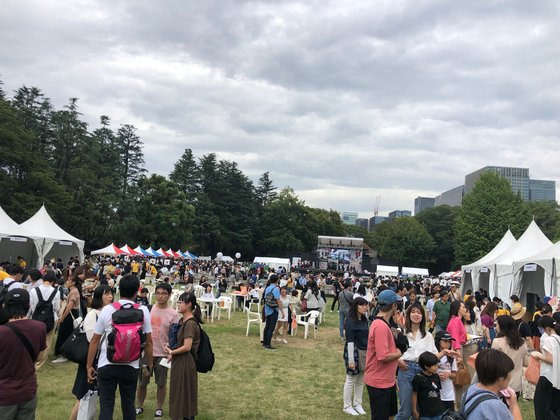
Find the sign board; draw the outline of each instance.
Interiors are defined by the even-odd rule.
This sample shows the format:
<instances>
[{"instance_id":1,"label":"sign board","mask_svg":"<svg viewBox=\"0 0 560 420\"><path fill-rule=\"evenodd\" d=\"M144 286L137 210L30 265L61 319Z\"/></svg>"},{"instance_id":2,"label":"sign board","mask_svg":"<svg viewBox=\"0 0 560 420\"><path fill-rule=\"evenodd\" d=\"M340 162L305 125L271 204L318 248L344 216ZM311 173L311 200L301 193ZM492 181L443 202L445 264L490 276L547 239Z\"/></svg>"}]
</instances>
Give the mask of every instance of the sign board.
<instances>
[{"instance_id":1,"label":"sign board","mask_svg":"<svg viewBox=\"0 0 560 420\"><path fill-rule=\"evenodd\" d=\"M524 267L524 272L536 272L537 270L537 264L533 263L529 264L525 264Z\"/></svg>"},{"instance_id":2,"label":"sign board","mask_svg":"<svg viewBox=\"0 0 560 420\"><path fill-rule=\"evenodd\" d=\"M73 244L72 242L66 241L59 241L58 244L61 245L68 246L72 246Z\"/></svg>"},{"instance_id":3,"label":"sign board","mask_svg":"<svg viewBox=\"0 0 560 420\"><path fill-rule=\"evenodd\" d=\"M471 273L471 269L465 269L464 272L467 273Z\"/></svg>"},{"instance_id":4,"label":"sign board","mask_svg":"<svg viewBox=\"0 0 560 420\"><path fill-rule=\"evenodd\" d=\"M23 237L9 237L10 241L21 242L27 242L27 238Z\"/></svg>"},{"instance_id":5,"label":"sign board","mask_svg":"<svg viewBox=\"0 0 560 420\"><path fill-rule=\"evenodd\" d=\"M124 261L128 262L129 260L130 262L130 257L127 255L124 256Z\"/></svg>"},{"instance_id":6,"label":"sign board","mask_svg":"<svg viewBox=\"0 0 560 420\"><path fill-rule=\"evenodd\" d=\"M489 268L487 267L482 267L480 271L480 273L487 273L489 272Z\"/></svg>"},{"instance_id":7,"label":"sign board","mask_svg":"<svg viewBox=\"0 0 560 420\"><path fill-rule=\"evenodd\" d=\"M172 262L168 259L165 259L164 262L164 266L169 266L171 263Z\"/></svg>"},{"instance_id":8,"label":"sign board","mask_svg":"<svg viewBox=\"0 0 560 420\"><path fill-rule=\"evenodd\" d=\"M156 260L155 258L151 258L149 261L151 265L152 263L152 265L156 264Z\"/></svg>"}]
</instances>

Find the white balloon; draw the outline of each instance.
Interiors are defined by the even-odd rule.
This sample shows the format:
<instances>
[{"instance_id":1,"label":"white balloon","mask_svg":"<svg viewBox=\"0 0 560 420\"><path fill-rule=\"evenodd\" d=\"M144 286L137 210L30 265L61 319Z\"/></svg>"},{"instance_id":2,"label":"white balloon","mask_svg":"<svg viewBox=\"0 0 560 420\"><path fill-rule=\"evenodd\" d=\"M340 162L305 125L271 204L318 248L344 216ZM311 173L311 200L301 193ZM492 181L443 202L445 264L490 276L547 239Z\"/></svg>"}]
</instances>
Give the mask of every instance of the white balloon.
<instances>
[{"instance_id":1,"label":"white balloon","mask_svg":"<svg viewBox=\"0 0 560 420\"><path fill-rule=\"evenodd\" d=\"M217 256L218 259L221 259L223 257L223 253L222 252L218 252L216 256Z\"/></svg>"},{"instance_id":2,"label":"white balloon","mask_svg":"<svg viewBox=\"0 0 560 420\"><path fill-rule=\"evenodd\" d=\"M241 256L241 255L238 251L235 255L235 256L238 260Z\"/></svg>"}]
</instances>

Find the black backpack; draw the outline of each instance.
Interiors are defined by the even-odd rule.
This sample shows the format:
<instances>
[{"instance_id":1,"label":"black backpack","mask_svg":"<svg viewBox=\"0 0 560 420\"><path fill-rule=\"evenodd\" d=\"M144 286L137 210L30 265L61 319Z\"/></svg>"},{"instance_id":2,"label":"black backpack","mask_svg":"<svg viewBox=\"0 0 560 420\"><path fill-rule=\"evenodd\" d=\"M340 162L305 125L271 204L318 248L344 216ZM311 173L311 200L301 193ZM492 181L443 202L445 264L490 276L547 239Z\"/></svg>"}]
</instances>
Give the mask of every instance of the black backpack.
<instances>
[{"instance_id":1,"label":"black backpack","mask_svg":"<svg viewBox=\"0 0 560 420\"><path fill-rule=\"evenodd\" d=\"M215 360L215 355L214 355L209 337L194 317L189 319L193 319L198 325L200 330L200 341L197 352L195 356L195 361L197 372L206 373L212 370Z\"/></svg>"},{"instance_id":2,"label":"black backpack","mask_svg":"<svg viewBox=\"0 0 560 420\"><path fill-rule=\"evenodd\" d=\"M441 420L467 420L468 417L477 406L484 401L494 399L499 399L498 396L490 392L476 392L468 398L466 398L466 390L462 402L460 411L449 410L445 412L441 418ZM474 400L468 409L464 412L464 408L467 403L474 398Z\"/></svg>"},{"instance_id":3,"label":"black backpack","mask_svg":"<svg viewBox=\"0 0 560 420\"><path fill-rule=\"evenodd\" d=\"M42 294L38 288L35 291L38 297L38 302L32 316L32 319L45 323L47 333L53 330L54 326L54 313L53 306L52 302L58 290L55 288L47 300L44 300Z\"/></svg>"}]
</instances>

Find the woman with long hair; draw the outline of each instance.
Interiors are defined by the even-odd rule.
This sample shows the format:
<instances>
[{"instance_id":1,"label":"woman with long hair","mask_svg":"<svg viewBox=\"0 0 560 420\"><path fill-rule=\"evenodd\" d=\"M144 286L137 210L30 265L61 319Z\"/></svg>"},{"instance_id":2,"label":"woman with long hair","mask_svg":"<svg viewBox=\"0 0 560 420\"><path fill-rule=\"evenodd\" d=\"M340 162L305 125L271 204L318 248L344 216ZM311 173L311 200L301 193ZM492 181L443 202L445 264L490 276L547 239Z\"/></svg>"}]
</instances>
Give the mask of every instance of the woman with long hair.
<instances>
[{"instance_id":1,"label":"woman with long hair","mask_svg":"<svg viewBox=\"0 0 560 420\"><path fill-rule=\"evenodd\" d=\"M472 378L474 371L467 363L468 357L472 354L476 353L478 349L476 343L467 342L467 321L470 321L470 313L463 302L456 300L451 303L450 307L449 320L448 325L446 330L452 338L452 348L458 353L457 362L459 370L466 368ZM456 402L460 404L465 387L462 385L455 385L455 394Z\"/></svg>"},{"instance_id":2,"label":"woman with long hair","mask_svg":"<svg viewBox=\"0 0 560 420\"><path fill-rule=\"evenodd\" d=\"M88 342L92 339L96 322L100 312L103 307L113 302L113 293L111 289L108 285L99 285L94 291L92 297L91 309L86 316L83 323L83 331L85 332ZM70 420L76 420L79 408L82 403L87 404L92 395L95 390L94 384L88 383L86 365L78 364L78 366L72 392L77 399L75 403L70 416Z\"/></svg>"},{"instance_id":3,"label":"woman with long hair","mask_svg":"<svg viewBox=\"0 0 560 420\"><path fill-rule=\"evenodd\" d=\"M447 349L438 353L432 334L426 331L426 315L423 307L420 302L414 302L406 310L404 323L405 325L405 333L408 340L408 348L398 361L399 368L397 377L398 393L400 404L399 410L396 419L399 420L409 419L412 415L412 381L415 375L421 371L418 361L419 356L426 351L436 354L440 358L444 355L450 353Z\"/></svg>"},{"instance_id":4,"label":"woman with long hair","mask_svg":"<svg viewBox=\"0 0 560 420\"><path fill-rule=\"evenodd\" d=\"M179 320L180 326L177 336L177 342L181 345L175 349L166 348L168 355L168 359L172 361L170 375L169 412L172 419L177 420L187 418L194 418L197 414L198 379L195 361L194 357L197 353L200 342L200 326L203 322L200 307L193 292L185 292L179 296L177 303L179 312L183 317Z\"/></svg>"},{"instance_id":5,"label":"woman with long hair","mask_svg":"<svg viewBox=\"0 0 560 420\"><path fill-rule=\"evenodd\" d=\"M513 360L515 367L511 375L510 386L516 393L518 399L522 389L522 378L523 366L528 366L528 348L523 338L519 332L514 319L508 315L503 315L496 318L497 326L497 336L492 342L491 348L499 350L507 354Z\"/></svg>"},{"instance_id":6,"label":"woman with long hair","mask_svg":"<svg viewBox=\"0 0 560 420\"><path fill-rule=\"evenodd\" d=\"M84 273L78 273L78 275L69 276L66 281L66 285L69 290L66 300L67 301L66 306L62 314L58 319L58 334L55 346L55 355L60 354L60 349L62 345L71 334L74 328L74 318L83 317L86 308L82 306L82 285ZM68 361L65 357L62 356L52 362L54 363L59 363Z\"/></svg>"},{"instance_id":7,"label":"woman with long hair","mask_svg":"<svg viewBox=\"0 0 560 420\"><path fill-rule=\"evenodd\" d=\"M368 326L367 315L369 308L369 304L367 300L362 297L356 297L352 302L348 315L345 321L345 335L346 341L344 351L347 372L343 390L343 412L352 415L356 415L367 414L362 406L362 401L364 380L365 360L365 354L367 350L368 334Z\"/></svg>"}]
</instances>

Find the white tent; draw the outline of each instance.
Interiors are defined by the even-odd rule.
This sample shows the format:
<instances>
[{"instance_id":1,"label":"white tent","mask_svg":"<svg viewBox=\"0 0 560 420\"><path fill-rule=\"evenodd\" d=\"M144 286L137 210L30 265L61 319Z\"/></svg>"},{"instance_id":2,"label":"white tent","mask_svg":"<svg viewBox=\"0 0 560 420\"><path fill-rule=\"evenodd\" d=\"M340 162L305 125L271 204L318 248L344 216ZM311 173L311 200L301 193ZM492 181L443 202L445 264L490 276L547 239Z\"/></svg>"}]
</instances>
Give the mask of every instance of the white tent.
<instances>
[{"instance_id":1,"label":"white tent","mask_svg":"<svg viewBox=\"0 0 560 420\"><path fill-rule=\"evenodd\" d=\"M222 256L221 259L216 258L218 259L216 260L222 261L220 262L225 262L229 263L234 262L234 259L230 256Z\"/></svg>"},{"instance_id":2,"label":"white tent","mask_svg":"<svg viewBox=\"0 0 560 420\"><path fill-rule=\"evenodd\" d=\"M375 271L377 276L381 275L392 276L398 276L398 268L399 267L395 266L377 265L377 267Z\"/></svg>"},{"instance_id":3,"label":"white tent","mask_svg":"<svg viewBox=\"0 0 560 420\"><path fill-rule=\"evenodd\" d=\"M521 260L529 257L550 247L552 243L542 232L533 220L526 230L516 243L499 256L488 263L490 273L489 290L488 288L489 296L497 296L505 302L509 300L513 283L513 265L515 261Z\"/></svg>"},{"instance_id":4,"label":"white tent","mask_svg":"<svg viewBox=\"0 0 560 420\"><path fill-rule=\"evenodd\" d=\"M41 262L50 258L62 258L64 262L71 257L78 255L80 262L84 262L84 241L74 237L58 226L52 219L43 205L30 219L20 225L22 227L38 238L39 261Z\"/></svg>"},{"instance_id":5,"label":"white tent","mask_svg":"<svg viewBox=\"0 0 560 420\"><path fill-rule=\"evenodd\" d=\"M118 255L126 255L126 254L123 250L119 248L113 243L111 243L111 244L105 247L91 252L91 255L113 255L111 256Z\"/></svg>"},{"instance_id":6,"label":"white tent","mask_svg":"<svg viewBox=\"0 0 560 420\"><path fill-rule=\"evenodd\" d=\"M514 280L512 287L512 294L518 295L524 304L526 304L538 295L541 299L545 296L556 296L560 290L558 265L560 261L560 241L548 248L529 257L521 260L515 261L513 265ZM527 299L530 295L535 295L531 298Z\"/></svg>"},{"instance_id":7,"label":"white tent","mask_svg":"<svg viewBox=\"0 0 560 420\"><path fill-rule=\"evenodd\" d=\"M402 275L413 275L428 276L429 274L428 269L424 268L410 267L402 267Z\"/></svg>"},{"instance_id":8,"label":"white tent","mask_svg":"<svg viewBox=\"0 0 560 420\"><path fill-rule=\"evenodd\" d=\"M461 267L462 272L461 291L461 295L463 295L467 289L477 290L481 287L488 291L489 287L488 283L489 277L488 263L502 254L518 242L517 241L509 229L508 229L502 238L492 250L480 259L470 264ZM483 278L483 285L481 286L481 275Z\"/></svg>"},{"instance_id":9,"label":"white tent","mask_svg":"<svg viewBox=\"0 0 560 420\"><path fill-rule=\"evenodd\" d=\"M289 271L291 266L290 263L290 258L264 257L255 257L252 263L262 264L266 265L275 270L282 267Z\"/></svg>"},{"instance_id":10,"label":"white tent","mask_svg":"<svg viewBox=\"0 0 560 420\"><path fill-rule=\"evenodd\" d=\"M38 244L38 237L37 237L19 225L0 207L0 261L9 261L15 264L17 256L22 256L28 263L30 267L37 266L39 253Z\"/></svg>"}]
</instances>

